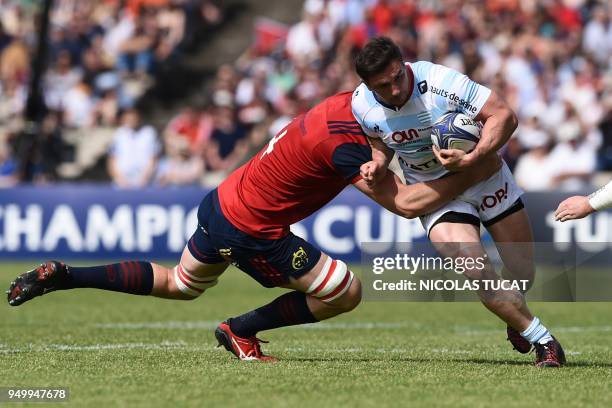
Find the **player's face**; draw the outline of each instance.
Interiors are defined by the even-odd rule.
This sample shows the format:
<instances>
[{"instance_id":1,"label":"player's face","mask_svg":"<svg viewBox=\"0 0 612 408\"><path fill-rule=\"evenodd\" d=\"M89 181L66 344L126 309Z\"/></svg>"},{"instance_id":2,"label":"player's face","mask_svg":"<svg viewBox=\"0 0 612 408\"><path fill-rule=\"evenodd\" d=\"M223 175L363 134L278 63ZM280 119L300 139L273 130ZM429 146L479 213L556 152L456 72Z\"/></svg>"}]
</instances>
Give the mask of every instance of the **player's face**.
<instances>
[{"instance_id":1,"label":"player's face","mask_svg":"<svg viewBox=\"0 0 612 408\"><path fill-rule=\"evenodd\" d=\"M410 93L408 76L405 65L402 61L394 60L386 67L384 71L379 74L372 76L366 84L370 90L374 92L386 103L393 106L399 107L403 106L406 102Z\"/></svg>"}]
</instances>

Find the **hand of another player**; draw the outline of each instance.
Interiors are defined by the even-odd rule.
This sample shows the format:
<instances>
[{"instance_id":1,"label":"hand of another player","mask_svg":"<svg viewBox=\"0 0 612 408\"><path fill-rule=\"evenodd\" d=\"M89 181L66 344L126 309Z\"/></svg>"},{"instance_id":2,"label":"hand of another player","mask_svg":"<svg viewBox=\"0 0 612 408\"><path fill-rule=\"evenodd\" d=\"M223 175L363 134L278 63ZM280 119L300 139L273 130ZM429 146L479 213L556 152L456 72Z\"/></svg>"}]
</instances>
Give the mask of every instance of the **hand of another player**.
<instances>
[{"instance_id":1,"label":"hand of another player","mask_svg":"<svg viewBox=\"0 0 612 408\"><path fill-rule=\"evenodd\" d=\"M383 164L376 161L370 161L361 165L360 170L360 174L369 187L373 186L383 178L386 174L387 168Z\"/></svg>"},{"instance_id":2,"label":"hand of another player","mask_svg":"<svg viewBox=\"0 0 612 408\"><path fill-rule=\"evenodd\" d=\"M555 220L563 222L568 220L584 218L595 211L590 204L587 197L583 196L573 196L561 202L555 212Z\"/></svg>"},{"instance_id":3,"label":"hand of another player","mask_svg":"<svg viewBox=\"0 0 612 408\"><path fill-rule=\"evenodd\" d=\"M465 152L461 150L457 149L438 149L434 144L433 149L434 154L439 162L449 171L462 171L472 166L471 156Z\"/></svg>"}]
</instances>

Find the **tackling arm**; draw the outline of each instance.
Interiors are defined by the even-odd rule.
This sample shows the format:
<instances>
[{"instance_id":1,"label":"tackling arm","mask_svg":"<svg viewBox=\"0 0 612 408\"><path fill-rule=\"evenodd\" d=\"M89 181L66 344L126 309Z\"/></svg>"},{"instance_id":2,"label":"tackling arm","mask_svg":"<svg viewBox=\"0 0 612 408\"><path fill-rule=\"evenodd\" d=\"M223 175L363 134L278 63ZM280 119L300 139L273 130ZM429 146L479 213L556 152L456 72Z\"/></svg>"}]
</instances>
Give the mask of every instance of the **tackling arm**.
<instances>
[{"instance_id":1,"label":"tackling arm","mask_svg":"<svg viewBox=\"0 0 612 408\"><path fill-rule=\"evenodd\" d=\"M385 167L388 166L394 155L394 151L386 146L384 142L379 138L375 138L368 136L367 138L372 150L372 160L379 163L384 164Z\"/></svg>"},{"instance_id":2,"label":"tackling arm","mask_svg":"<svg viewBox=\"0 0 612 408\"><path fill-rule=\"evenodd\" d=\"M387 168L394 155L394 151L386 146L381 139L368 136L368 141L370 145L372 153L372 160L363 164L360 168L360 175L371 187L382 180L387 172Z\"/></svg>"},{"instance_id":3,"label":"tackling arm","mask_svg":"<svg viewBox=\"0 0 612 408\"><path fill-rule=\"evenodd\" d=\"M490 177L501 168L501 160L496 156L489 156L482 161L477 172L471 169L461 173L448 176L441 179L409 185L403 184L399 178L392 172L387 172L386 176L375 186L369 186L362 178L353 184L372 199L390 211L407 218L412 218L429 213L445 205L471 186Z\"/></svg>"}]
</instances>

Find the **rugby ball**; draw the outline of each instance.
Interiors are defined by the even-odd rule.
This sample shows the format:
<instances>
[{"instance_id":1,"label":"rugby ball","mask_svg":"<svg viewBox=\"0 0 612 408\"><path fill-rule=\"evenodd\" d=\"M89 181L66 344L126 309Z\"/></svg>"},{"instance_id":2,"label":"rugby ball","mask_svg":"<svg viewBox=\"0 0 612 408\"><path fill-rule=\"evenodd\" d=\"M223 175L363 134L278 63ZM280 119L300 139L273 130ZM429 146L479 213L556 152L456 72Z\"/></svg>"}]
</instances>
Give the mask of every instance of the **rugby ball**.
<instances>
[{"instance_id":1,"label":"rugby ball","mask_svg":"<svg viewBox=\"0 0 612 408\"><path fill-rule=\"evenodd\" d=\"M433 124L431 136L432 143L441 149L458 149L467 152L471 152L474 148L480 139L481 125L477 122L464 114L459 112L450 112L443 115Z\"/></svg>"}]
</instances>

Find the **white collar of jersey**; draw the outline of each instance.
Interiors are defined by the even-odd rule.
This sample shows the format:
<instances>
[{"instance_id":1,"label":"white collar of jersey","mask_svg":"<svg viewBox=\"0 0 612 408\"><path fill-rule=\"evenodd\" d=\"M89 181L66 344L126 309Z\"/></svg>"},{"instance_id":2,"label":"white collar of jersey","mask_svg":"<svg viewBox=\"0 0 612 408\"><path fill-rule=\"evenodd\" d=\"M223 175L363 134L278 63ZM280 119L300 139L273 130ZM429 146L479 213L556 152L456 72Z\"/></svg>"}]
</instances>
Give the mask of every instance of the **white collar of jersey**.
<instances>
[{"instance_id":1,"label":"white collar of jersey","mask_svg":"<svg viewBox=\"0 0 612 408\"><path fill-rule=\"evenodd\" d=\"M401 107L397 107L392 105L390 105L383 101L376 93L377 92L372 91L372 93L375 99L379 104L385 108L396 111L396 112L400 110L405 104ZM408 103L408 102L410 98L409 97L406 103Z\"/></svg>"}]
</instances>

